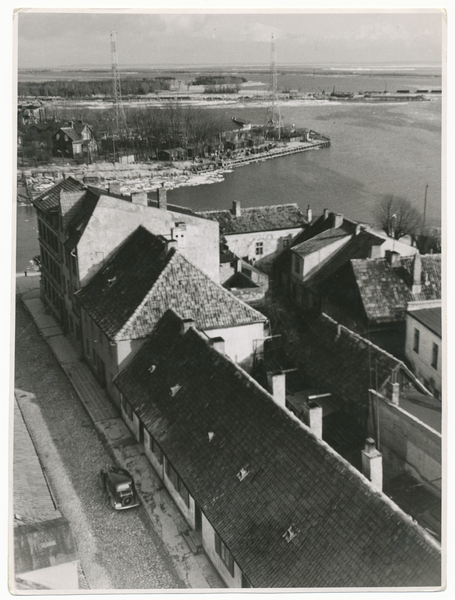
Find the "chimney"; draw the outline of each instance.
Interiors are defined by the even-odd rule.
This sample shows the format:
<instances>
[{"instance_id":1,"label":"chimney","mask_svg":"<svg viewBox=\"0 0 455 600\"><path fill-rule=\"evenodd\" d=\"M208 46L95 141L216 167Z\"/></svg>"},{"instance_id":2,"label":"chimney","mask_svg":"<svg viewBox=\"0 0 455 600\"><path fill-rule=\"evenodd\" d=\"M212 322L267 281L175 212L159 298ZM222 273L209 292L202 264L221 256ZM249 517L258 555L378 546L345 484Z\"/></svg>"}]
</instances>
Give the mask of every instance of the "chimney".
<instances>
[{"instance_id":1,"label":"chimney","mask_svg":"<svg viewBox=\"0 0 455 600\"><path fill-rule=\"evenodd\" d=\"M356 236L359 235L359 234L361 230L362 229L360 224L358 223L357 222L355 230L355 234Z\"/></svg>"},{"instance_id":2,"label":"chimney","mask_svg":"<svg viewBox=\"0 0 455 600\"><path fill-rule=\"evenodd\" d=\"M394 266L397 262L400 255L396 252L391 250L386 250L385 255L385 257L388 263L392 266Z\"/></svg>"},{"instance_id":3,"label":"chimney","mask_svg":"<svg viewBox=\"0 0 455 600\"><path fill-rule=\"evenodd\" d=\"M311 431L320 439L322 439L323 415L323 409L316 401L310 400L303 404L303 409L304 421L306 425L310 427Z\"/></svg>"},{"instance_id":4,"label":"chimney","mask_svg":"<svg viewBox=\"0 0 455 600\"><path fill-rule=\"evenodd\" d=\"M236 200L233 201L232 212L235 217L240 217L241 215L241 206L240 201Z\"/></svg>"},{"instance_id":5,"label":"chimney","mask_svg":"<svg viewBox=\"0 0 455 600\"><path fill-rule=\"evenodd\" d=\"M342 226L343 222L343 214L337 213L332 213L332 222L333 220L332 227L334 228L338 228Z\"/></svg>"},{"instance_id":6,"label":"chimney","mask_svg":"<svg viewBox=\"0 0 455 600\"><path fill-rule=\"evenodd\" d=\"M171 228L171 238L177 241L178 247L181 249L186 248L187 236L186 223L182 222L175 223L175 227Z\"/></svg>"},{"instance_id":7,"label":"chimney","mask_svg":"<svg viewBox=\"0 0 455 600\"><path fill-rule=\"evenodd\" d=\"M285 373L279 372L267 372L267 382L269 390L273 397L276 403L284 408L286 405L286 378Z\"/></svg>"},{"instance_id":8,"label":"chimney","mask_svg":"<svg viewBox=\"0 0 455 600\"><path fill-rule=\"evenodd\" d=\"M412 277L413 275L412 292L413 294L417 294L421 293L421 274L422 268L420 252L419 254L418 250L414 256L413 267Z\"/></svg>"},{"instance_id":9,"label":"chimney","mask_svg":"<svg viewBox=\"0 0 455 600\"><path fill-rule=\"evenodd\" d=\"M171 250L173 249L177 250L178 248L178 241L173 239L165 239L165 252L166 254Z\"/></svg>"},{"instance_id":10,"label":"chimney","mask_svg":"<svg viewBox=\"0 0 455 600\"><path fill-rule=\"evenodd\" d=\"M225 340L221 337L210 338L210 343L213 348L222 354L225 354Z\"/></svg>"},{"instance_id":11,"label":"chimney","mask_svg":"<svg viewBox=\"0 0 455 600\"><path fill-rule=\"evenodd\" d=\"M190 329L194 329L195 327L195 323L194 319L188 318L186 319L182 319L181 324L181 334L183 335Z\"/></svg>"},{"instance_id":12,"label":"chimney","mask_svg":"<svg viewBox=\"0 0 455 600\"><path fill-rule=\"evenodd\" d=\"M378 490L382 491L383 476L382 461L382 454L375 448L375 442L373 438L367 438L365 445L365 449L361 451L362 455L362 472Z\"/></svg>"},{"instance_id":13,"label":"chimney","mask_svg":"<svg viewBox=\"0 0 455 600\"><path fill-rule=\"evenodd\" d=\"M397 372L396 370L392 370L391 383L391 400L393 405L399 406L400 386L398 382L397 381Z\"/></svg>"},{"instance_id":14,"label":"chimney","mask_svg":"<svg viewBox=\"0 0 455 600\"><path fill-rule=\"evenodd\" d=\"M372 259L381 258L381 250L382 244L374 244L370 247L369 254L369 258Z\"/></svg>"},{"instance_id":15,"label":"chimney","mask_svg":"<svg viewBox=\"0 0 455 600\"><path fill-rule=\"evenodd\" d=\"M110 181L108 187L109 193L114 194L120 194L120 183L117 181Z\"/></svg>"},{"instance_id":16,"label":"chimney","mask_svg":"<svg viewBox=\"0 0 455 600\"><path fill-rule=\"evenodd\" d=\"M329 211L326 207L323 212L323 219L324 221L327 220L327 219L329 215Z\"/></svg>"},{"instance_id":17,"label":"chimney","mask_svg":"<svg viewBox=\"0 0 455 600\"><path fill-rule=\"evenodd\" d=\"M311 205L308 205L307 212L307 220L308 224L311 224L313 217L312 210L310 206Z\"/></svg>"},{"instance_id":18,"label":"chimney","mask_svg":"<svg viewBox=\"0 0 455 600\"><path fill-rule=\"evenodd\" d=\"M148 202L147 194L144 190L140 192L135 192L131 194L131 200L133 204L147 206Z\"/></svg>"},{"instance_id":19,"label":"chimney","mask_svg":"<svg viewBox=\"0 0 455 600\"><path fill-rule=\"evenodd\" d=\"M157 189L157 194L158 208L161 209L166 210L167 208L167 191L165 187L164 188L164 183L163 181L162 187Z\"/></svg>"}]
</instances>

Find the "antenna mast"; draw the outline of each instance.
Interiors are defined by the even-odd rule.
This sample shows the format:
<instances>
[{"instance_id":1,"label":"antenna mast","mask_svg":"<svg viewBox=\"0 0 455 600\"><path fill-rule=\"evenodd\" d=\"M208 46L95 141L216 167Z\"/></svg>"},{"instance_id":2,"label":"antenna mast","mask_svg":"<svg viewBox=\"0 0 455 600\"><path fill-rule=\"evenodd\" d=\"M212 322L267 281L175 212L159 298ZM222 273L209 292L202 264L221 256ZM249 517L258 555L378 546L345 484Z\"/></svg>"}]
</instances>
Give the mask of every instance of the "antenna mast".
<instances>
[{"instance_id":1,"label":"antenna mast","mask_svg":"<svg viewBox=\"0 0 455 600\"><path fill-rule=\"evenodd\" d=\"M276 52L274 36L272 33L271 44L271 57L270 80L269 106L266 115L266 127L270 127L278 130L278 139L280 139L282 122L278 101L277 74L276 57Z\"/></svg>"},{"instance_id":2,"label":"antenna mast","mask_svg":"<svg viewBox=\"0 0 455 600\"><path fill-rule=\"evenodd\" d=\"M117 134L122 129L126 129L126 119L122 103L120 77L118 69L118 60L116 44L116 31L112 30L111 33L111 53L112 75L113 88Z\"/></svg>"}]
</instances>

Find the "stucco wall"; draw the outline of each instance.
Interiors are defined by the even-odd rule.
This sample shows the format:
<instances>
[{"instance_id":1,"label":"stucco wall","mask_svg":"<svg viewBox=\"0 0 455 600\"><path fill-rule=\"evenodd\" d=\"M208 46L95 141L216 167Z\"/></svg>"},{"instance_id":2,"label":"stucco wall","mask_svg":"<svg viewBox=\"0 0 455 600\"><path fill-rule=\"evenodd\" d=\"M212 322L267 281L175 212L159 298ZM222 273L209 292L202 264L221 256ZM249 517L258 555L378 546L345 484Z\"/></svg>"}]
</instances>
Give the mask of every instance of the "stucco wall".
<instances>
[{"instance_id":1,"label":"stucco wall","mask_svg":"<svg viewBox=\"0 0 455 600\"><path fill-rule=\"evenodd\" d=\"M170 238L172 229L180 222L186 223L186 235L178 250L195 265L217 282L219 281L219 232L218 223L204 219L172 212L152 207L140 205L106 196L101 196L90 220L79 241L77 249L80 282L83 287L90 279L104 264L110 257L119 245L141 224L152 233Z\"/></svg>"},{"instance_id":2,"label":"stucco wall","mask_svg":"<svg viewBox=\"0 0 455 600\"><path fill-rule=\"evenodd\" d=\"M377 405L380 436L380 449L384 457L384 480L400 471L409 473L419 481L424 484L426 488L440 496L441 492L441 434L431 428L399 407L389 402L382 396L370 391L373 395L375 408ZM377 430L374 425L372 415L370 411L368 427L369 435L375 438Z\"/></svg>"},{"instance_id":3,"label":"stucco wall","mask_svg":"<svg viewBox=\"0 0 455 600\"><path fill-rule=\"evenodd\" d=\"M225 342L225 354L247 371L251 371L253 359L254 345L254 340L260 340L267 334L264 330L264 323L256 323L249 325L220 329L205 330L206 335L211 338L222 337ZM259 342L259 350L264 342Z\"/></svg>"},{"instance_id":4,"label":"stucco wall","mask_svg":"<svg viewBox=\"0 0 455 600\"><path fill-rule=\"evenodd\" d=\"M272 261L286 248L285 241L289 245L291 241L303 228L291 228L282 230L235 234L225 234L227 244L230 250L239 257L253 262L255 266L266 272L270 271ZM263 255L256 255L256 242L263 242Z\"/></svg>"},{"instance_id":5,"label":"stucco wall","mask_svg":"<svg viewBox=\"0 0 455 600\"><path fill-rule=\"evenodd\" d=\"M414 371L419 380L428 385L432 379L434 388L440 395L442 388L442 339L413 317L411 312L406 314L406 328L405 355L414 367ZM431 366L433 342L438 346L438 361L436 369ZM416 328L419 332L419 349L418 353L414 351L414 332Z\"/></svg>"}]
</instances>

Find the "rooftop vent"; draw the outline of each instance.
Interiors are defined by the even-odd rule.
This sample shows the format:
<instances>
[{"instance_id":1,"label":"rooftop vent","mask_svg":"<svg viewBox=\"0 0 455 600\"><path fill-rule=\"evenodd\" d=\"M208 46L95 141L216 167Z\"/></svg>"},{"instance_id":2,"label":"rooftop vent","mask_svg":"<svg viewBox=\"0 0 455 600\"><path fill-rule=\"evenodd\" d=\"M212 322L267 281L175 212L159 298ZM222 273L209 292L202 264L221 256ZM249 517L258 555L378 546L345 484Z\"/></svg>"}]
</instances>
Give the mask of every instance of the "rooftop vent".
<instances>
[{"instance_id":1,"label":"rooftop vent","mask_svg":"<svg viewBox=\"0 0 455 600\"><path fill-rule=\"evenodd\" d=\"M170 388L170 393L171 397L174 397L178 392L181 388L182 387L178 384Z\"/></svg>"},{"instance_id":2,"label":"rooftop vent","mask_svg":"<svg viewBox=\"0 0 455 600\"><path fill-rule=\"evenodd\" d=\"M294 526L291 525L287 531L282 536L286 541L288 543L295 537L297 532L295 531Z\"/></svg>"},{"instance_id":3,"label":"rooftop vent","mask_svg":"<svg viewBox=\"0 0 455 600\"><path fill-rule=\"evenodd\" d=\"M239 480L239 481L243 481L246 477L248 474L248 472L246 468L241 468L239 472L238 471L237 476Z\"/></svg>"},{"instance_id":4,"label":"rooftop vent","mask_svg":"<svg viewBox=\"0 0 455 600\"><path fill-rule=\"evenodd\" d=\"M208 434L209 442L211 442L214 436L214 432L209 432Z\"/></svg>"},{"instance_id":5,"label":"rooftop vent","mask_svg":"<svg viewBox=\"0 0 455 600\"><path fill-rule=\"evenodd\" d=\"M112 286L115 282L117 280L117 276L112 277L114 278L108 278L107 282L108 286Z\"/></svg>"},{"instance_id":6,"label":"rooftop vent","mask_svg":"<svg viewBox=\"0 0 455 600\"><path fill-rule=\"evenodd\" d=\"M156 365L154 365L153 364L149 367L148 371L150 371L148 372L152 374L156 369Z\"/></svg>"}]
</instances>

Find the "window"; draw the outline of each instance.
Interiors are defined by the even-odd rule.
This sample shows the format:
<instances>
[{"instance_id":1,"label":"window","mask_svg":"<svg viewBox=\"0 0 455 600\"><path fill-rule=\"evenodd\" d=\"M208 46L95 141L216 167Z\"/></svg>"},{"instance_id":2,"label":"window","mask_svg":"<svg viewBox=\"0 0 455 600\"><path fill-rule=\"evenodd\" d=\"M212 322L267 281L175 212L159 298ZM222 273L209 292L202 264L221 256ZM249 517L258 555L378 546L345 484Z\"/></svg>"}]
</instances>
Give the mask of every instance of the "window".
<instances>
[{"instance_id":1,"label":"window","mask_svg":"<svg viewBox=\"0 0 455 600\"><path fill-rule=\"evenodd\" d=\"M432 350L432 359L431 366L435 369L437 369L438 365L438 356L439 348L437 344L435 343L433 343Z\"/></svg>"},{"instance_id":2,"label":"window","mask_svg":"<svg viewBox=\"0 0 455 600\"><path fill-rule=\"evenodd\" d=\"M263 242L256 242L255 254L258 256L259 255L263 255L264 248L263 247Z\"/></svg>"},{"instance_id":3,"label":"window","mask_svg":"<svg viewBox=\"0 0 455 600\"><path fill-rule=\"evenodd\" d=\"M419 330L415 328L414 331L414 346L413 348L414 352L418 354L419 352L420 333L420 331Z\"/></svg>"},{"instance_id":4,"label":"window","mask_svg":"<svg viewBox=\"0 0 455 600\"><path fill-rule=\"evenodd\" d=\"M179 494L187 506L189 506L189 494L188 490L168 459L166 459L166 473L172 484L174 488Z\"/></svg>"},{"instance_id":5,"label":"window","mask_svg":"<svg viewBox=\"0 0 455 600\"><path fill-rule=\"evenodd\" d=\"M234 562L233 558L231 554L221 539L215 531L215 549L217 554L218 554L232 576L234 576Z\"/></svg>"}]
</instances>

